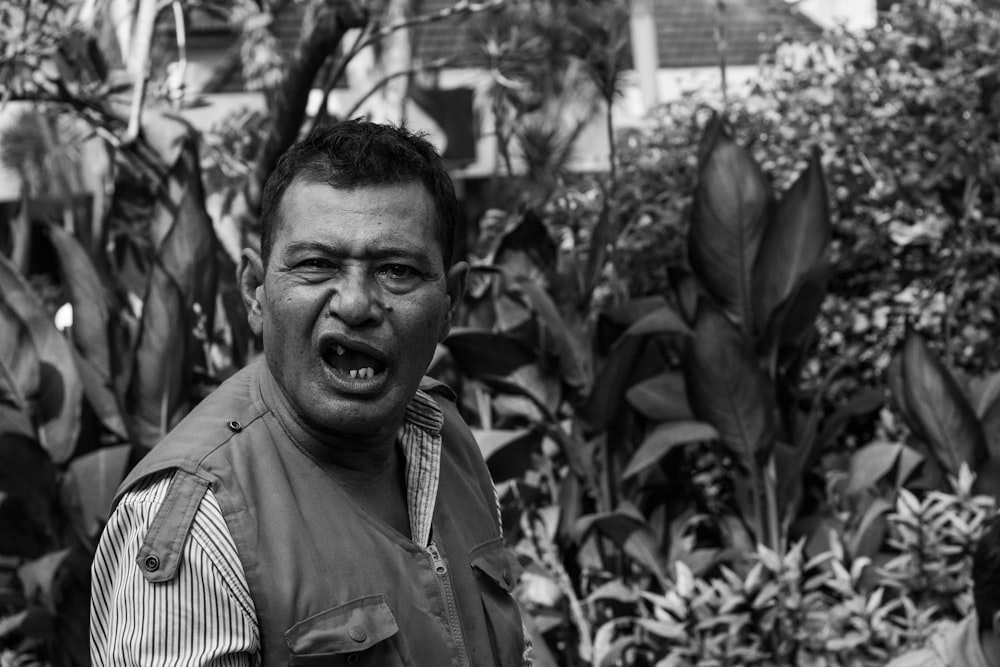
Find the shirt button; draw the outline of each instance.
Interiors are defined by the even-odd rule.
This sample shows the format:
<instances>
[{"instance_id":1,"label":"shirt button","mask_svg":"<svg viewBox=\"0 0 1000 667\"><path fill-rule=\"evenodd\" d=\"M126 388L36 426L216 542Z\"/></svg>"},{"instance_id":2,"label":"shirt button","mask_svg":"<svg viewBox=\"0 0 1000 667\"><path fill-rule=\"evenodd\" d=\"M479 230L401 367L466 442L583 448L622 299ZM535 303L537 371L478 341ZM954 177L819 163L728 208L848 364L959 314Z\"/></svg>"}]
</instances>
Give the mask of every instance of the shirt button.
<instances>
[{"instance_id":1,"label":"shirt button","mask_svg":"<svg viewBox=\"0 0 1000 667\"><path fill-rule=\"evenodd\" d=\"M363 627L359 626L354 626L350 628L349 633L350 638L357 642L364 642L368 637L367 633Z\"/></svg>"},{"instance_id":2,"label":"shirt button","mask_svg":"<svg viewBox=\"0 0 1000 667\"><path fill-rule=\"evenodd\" d=\"M348 664L353 665L357 663L359 659L358 653L351 653L346 656L346 661Z\"/></svg>"},{"instance_id":3,"label":"shirt button","mask_svg":"<svg viewBox=\"0 0 1000 667\"><path fill-rule=\"evenodd\" d=\"M242 425L239 421L235 420L230 420L227 425L230 430L234 432L238 432L242 430Z\"/></svg>"},{"instance_id":4,"label":"shirt button","mask_svg":"<svg viewBox=\"0 0 1000 667\"><path fill-rule=\"evenodd\" d=\"M157 570L159 566L159 560L155 555L150 555L145 558L143 564L146 570L151 572Z\"/></svg>"}]
</instances>

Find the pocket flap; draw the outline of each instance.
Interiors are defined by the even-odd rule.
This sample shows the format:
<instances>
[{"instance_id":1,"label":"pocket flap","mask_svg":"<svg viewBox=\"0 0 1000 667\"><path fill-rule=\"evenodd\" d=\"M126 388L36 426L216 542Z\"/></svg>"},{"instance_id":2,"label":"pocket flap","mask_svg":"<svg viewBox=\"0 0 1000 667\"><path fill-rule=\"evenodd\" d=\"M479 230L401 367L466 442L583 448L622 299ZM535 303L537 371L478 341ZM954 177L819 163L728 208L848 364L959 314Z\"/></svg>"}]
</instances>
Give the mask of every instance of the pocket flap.
<instances>
[{"instance_id":1,"label":"pocket flap","mask_svg":"<svg viewBox=\"0 0 1000 667\"><path fill-rule=\"evenodd\" d=\"M373 595L354 600L334 608L319 613L296 624L285 633L286 644L293 655L336 654L363 651L395 635L398 631L396 620L383 595Z\"/></svg>"},{"instance_id":2,"label":"pocket flap","mask_svg":"<svg viewBox=\"0 0 1000 667\"><path fill-rule=\"evenodd\" d=\"M482 573L508 593L512 591L523 570L518 560L503 544L502 538L497 538L475 548L470 553L471 566Z\"/></svg>"}]
</instances>

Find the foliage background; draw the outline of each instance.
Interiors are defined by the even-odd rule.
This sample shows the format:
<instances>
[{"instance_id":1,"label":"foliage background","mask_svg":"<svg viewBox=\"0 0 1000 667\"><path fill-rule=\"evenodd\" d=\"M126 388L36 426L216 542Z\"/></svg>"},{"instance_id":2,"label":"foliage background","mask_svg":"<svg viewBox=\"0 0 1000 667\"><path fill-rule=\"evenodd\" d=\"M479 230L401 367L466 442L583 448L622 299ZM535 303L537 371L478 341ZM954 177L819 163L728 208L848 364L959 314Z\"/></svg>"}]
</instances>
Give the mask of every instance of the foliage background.
<instances>
[{"instance_id":1,"label":"foliage background","mask_svg":"<svg viewBox=\"0 0 1000 667\"><path fill-rule=\"evenodd\" d=\"M992 60L1000 37L998 10L971 0L897 3L868 34L832 33L812 44L779 44L746 99L707 90L666 105L642 128L612 133L613 163L608 173L580 177L565 170L578 127L557 124L570 91L588 90L588 114L615 100L623 61L624 4L595 2L513 3L468 23L493 52L491 102L506 151L527 160L528 175L505 190L523 195L470 226L471 289L459 323L430 370L455 386L502 494L506 537L528 569L519 588L541 665L879 664L969 610L968 554L1000 488L1000 358L992 342L1000 331L1000 207L997 144L1000 74ZM253 201L270 162L301 128L275 122L320 71L305 46L288 64L273 56L266 5L238 3L247 77L267 92L269 115L237 118L201 138L158 111L171 97L169 78L150 88L146 131L130 139L129 117L114 100L130 83L114 70L123 58L84 30L64 31L75 3L14 3L0 14L9 51L0 64L8 98L35 100L36 112L3 136L2 154L25 174L29 197L50 199L46 215L22 207L1 229L0 368L0 659L6 664L85 664L88 561L111 493L128 467L188 408L254 352L231 282L231 247L254 237ZM794 327L758 328L718 285L760 286L758 274L784 277L790 290L758 320L792 312ZM336 38L347 25L361 25L368 40L387 39L385 26L346 2L335 13L319 2L303 44ZM699 239L714 231L784 230L710 258ZM73 198L86 174L80 156L114 166L94 200ZM732 378L759 390L737 397L701 380L720 369L714 358L735 359ZM761 429L756 435L728 430L722 399ZM822 243L810 246L793 232L791 209ZM61 333L53 324L56 309L72 303L75 322ZM213 225L205 201L222 202ZM813 273L799 264L806 257L825 270ZM533 61L505 58L528 49Z\"/></svg>"}]
</instances>

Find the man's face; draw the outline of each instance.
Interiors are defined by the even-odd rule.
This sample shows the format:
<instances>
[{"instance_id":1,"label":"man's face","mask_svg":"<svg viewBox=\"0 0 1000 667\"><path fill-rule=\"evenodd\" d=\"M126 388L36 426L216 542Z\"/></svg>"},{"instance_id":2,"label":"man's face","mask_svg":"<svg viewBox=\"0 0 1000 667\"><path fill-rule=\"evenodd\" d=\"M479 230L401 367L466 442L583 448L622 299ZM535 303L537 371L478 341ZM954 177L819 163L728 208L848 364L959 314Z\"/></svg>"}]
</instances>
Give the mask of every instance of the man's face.
<instances>
[{"instance_id":1,"label":"man's face","mask_svg":"<svg viewBox=\"0 0 1000 667\"><path fill-rule=\"evenodd\" d=\"M421 184L362 187L345 191L328 185L294 181L282 199L268 263L264 268L255 252L245 253L242 282L253 330L262 336L267 363L296 416L313 429L334 435L364 437L393 437L406 407L429 364L437 344L448 332L451 311L460 301L467 265L463 262L446 269L436 233L434 204ZM254 282L255 266L264 278Z\"/></svg>"}]
</instances>

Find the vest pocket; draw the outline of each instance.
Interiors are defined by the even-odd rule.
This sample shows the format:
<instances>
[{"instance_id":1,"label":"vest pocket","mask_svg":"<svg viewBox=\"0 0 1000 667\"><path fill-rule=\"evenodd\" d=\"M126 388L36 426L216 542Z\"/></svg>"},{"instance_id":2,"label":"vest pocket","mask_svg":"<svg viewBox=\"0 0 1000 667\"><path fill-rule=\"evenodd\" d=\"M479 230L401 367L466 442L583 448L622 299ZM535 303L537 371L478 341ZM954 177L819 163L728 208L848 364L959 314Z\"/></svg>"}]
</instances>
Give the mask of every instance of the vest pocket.
<instances>
[{"instance_id":1,"label":"vest pocket","mask_svg":"<svg viewBox=\"0 0 1000 667\"><path fill-rule=\"evenodd\" d=\"M297 623L284 634L290 654L290 664L294 666L383 666L400 666L404 664L398 645L401 641L398 625L383 595L373 595L357 599L315 615Z\"/></svg>"},{"instance_id":2,"label":"vest pocket","mask_svg":"<svg viewBox=\"0 0 1000 667\"><path fill-rule=\"evenodd\" d=\"M512 592L522 570L515 556L504 547L502 538L496 538L473 549L470 553L470 563L476 574L490 638L495 664L502 667L520 666L523 662L524 642L524 632L519 609Z\"/></svg>"}]
</instances>

